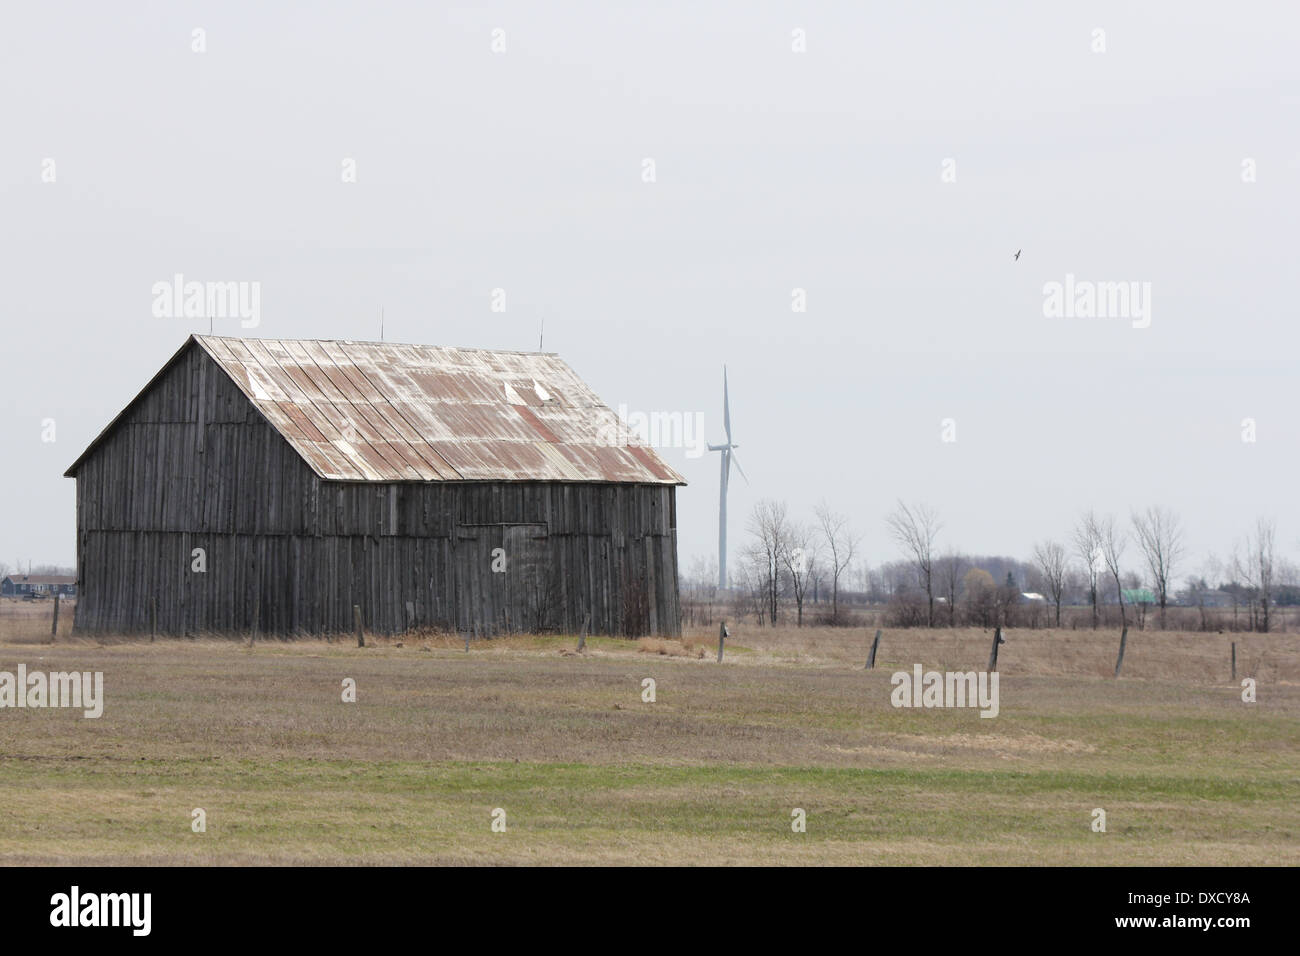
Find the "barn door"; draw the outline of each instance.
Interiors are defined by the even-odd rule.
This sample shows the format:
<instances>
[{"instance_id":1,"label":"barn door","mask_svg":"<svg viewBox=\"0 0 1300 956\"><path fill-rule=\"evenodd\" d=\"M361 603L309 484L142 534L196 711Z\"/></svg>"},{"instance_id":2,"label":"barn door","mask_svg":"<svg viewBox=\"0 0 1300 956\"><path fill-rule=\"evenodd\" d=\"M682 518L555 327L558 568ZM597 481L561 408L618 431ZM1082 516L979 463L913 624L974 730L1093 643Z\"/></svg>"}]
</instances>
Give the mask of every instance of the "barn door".
<instances>
[{"instance_id":1,"label":"barn door","mask_svg":"<svg viewBox=\"0 0 1300 956\"><path fill-rule=\"evenodd\" d=\"M547 526L543 524L495 525L464 525L457 528L456 573L456 622L460 632L490 636L494 634L545 629L558 611L553 592L556 577L547 566Z\"/></svg>"},{"instance_id":2,"label":"barn door","mask_svg":"<svg viewBox=\"0 0 1300 956\"><path fill-rule=\"evenodd\" d=\"M504 525L505 554L508 562L505 576L508 593L509 629L514 631L539 632L556 627L561 616L558 569L551 566L548 542L548 527L544 524Z\"/></svg>"},{"instance_id":3,"label":"barn door","mask_svg":"<svg viewBox=\"0 0 1300 956\"><path fill-rule=\"evenodd\" d=\"M493 571L494 551L499 559L503 545L502 525L468 525L457 527L455 562L456 588L455 603L457 628L462 633L489 636L504 631L505 603L505 583L502 574Z\"/></svg>"}]
</instances>

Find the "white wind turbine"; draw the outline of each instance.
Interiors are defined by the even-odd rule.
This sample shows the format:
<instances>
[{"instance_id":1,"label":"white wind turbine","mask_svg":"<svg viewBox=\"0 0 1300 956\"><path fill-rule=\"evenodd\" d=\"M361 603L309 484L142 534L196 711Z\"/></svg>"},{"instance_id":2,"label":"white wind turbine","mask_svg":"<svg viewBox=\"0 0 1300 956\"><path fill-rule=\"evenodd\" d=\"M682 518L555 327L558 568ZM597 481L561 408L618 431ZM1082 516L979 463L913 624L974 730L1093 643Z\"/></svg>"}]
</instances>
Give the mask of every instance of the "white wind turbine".
<instances>
[{"instance_id":1,"label":"white wind turbine","mask_svg":"<svg viewBox=\"0 0 1300 956\"><path fill-rule=\"evenodd\" d=\"M727 524L727 495L730 469L734 459L737 470L748 484L748 480L734 454L734 449L739 447L732 441L726 368L724 365L724 428L727 441L723 444L708 444L708 450L721 452L719 527L719 588L725 590L727 586L727 572L726 568L727 554L726 540Z\"/></svg>"}]
</instances>

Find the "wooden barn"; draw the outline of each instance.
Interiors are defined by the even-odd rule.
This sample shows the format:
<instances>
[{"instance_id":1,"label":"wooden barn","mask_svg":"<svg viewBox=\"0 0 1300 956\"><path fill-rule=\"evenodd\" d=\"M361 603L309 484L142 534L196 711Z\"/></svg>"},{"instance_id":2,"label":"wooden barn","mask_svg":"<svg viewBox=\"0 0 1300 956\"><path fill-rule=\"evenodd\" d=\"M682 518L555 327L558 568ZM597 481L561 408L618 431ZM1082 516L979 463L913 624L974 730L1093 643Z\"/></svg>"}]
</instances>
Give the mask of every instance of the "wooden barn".
<instances>
[{"instance_id":1,"label":"wooden barn","mask_svg":"<svg viewBox=\"0 0 1300 956\"><path fill-rule=\"evenodd\" d=\"M368 630L391 633L430 626L465 633L560 630L625 635L680 633L674 494L682 479L650 448L629 439L614 413L554 354L338 341L251 339L194 335L65 472L77 482L78 630L117 632L314 634L349 631L358 605Z\"/></svg>"}]
</instances>

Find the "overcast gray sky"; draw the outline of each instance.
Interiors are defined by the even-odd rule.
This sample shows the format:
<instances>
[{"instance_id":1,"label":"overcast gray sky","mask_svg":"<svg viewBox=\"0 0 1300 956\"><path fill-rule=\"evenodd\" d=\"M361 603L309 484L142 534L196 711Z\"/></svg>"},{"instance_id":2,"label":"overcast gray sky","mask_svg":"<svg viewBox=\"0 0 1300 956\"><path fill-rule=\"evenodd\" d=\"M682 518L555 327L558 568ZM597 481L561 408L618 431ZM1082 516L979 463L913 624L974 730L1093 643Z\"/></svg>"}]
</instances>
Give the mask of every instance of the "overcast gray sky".
<instances>
[{"instance_id":1,"label":"overcast gray sky","mask_svg":"<svg viewBox=\"0 0 1300 956\"><path fill-rule=\"evenodd\" d=\"M882 519L897 497L928 502L942 513L944 542L969 551L1027 556L1034 540L1065 536L1082 508L1119 513L1158 502L1182 512L1195 558L1229 549L1260 513L1277 518L1281 552L1298 556L1296 234L1300 176L1300 7L1281 3L693 3L312 4L174 3L10 5L0 37L0 287L4 291L0 560L73 563L74 487L61 473L185 339L208 322L154 317L152 284L172 278L261 283L260 326L218 319L217 334L376 339L381 304L390 341L531 350L544 316L546 341L614 408L703 414L710 440L721 438L721 366L730 368L734 436L750 483L732 480L732 542L758 497L783 498L800 518L821 498L853 517L872 563L896 556ZM718 458L663 452L691 484L678 493L681 563L716 551ZM1046 316L1044 285L1077 281L1150 283L1149 320ZM793 289L806 290L806 312L792 312ZM953 419L957 441L942 442L942 420ZM491 311L496 288L506 291L506 312ZM42 441L43 420L56 421L55 442ZM1254 419L1257 441L1242 441L1245 418Z\"/></svg>"}]
</instances>

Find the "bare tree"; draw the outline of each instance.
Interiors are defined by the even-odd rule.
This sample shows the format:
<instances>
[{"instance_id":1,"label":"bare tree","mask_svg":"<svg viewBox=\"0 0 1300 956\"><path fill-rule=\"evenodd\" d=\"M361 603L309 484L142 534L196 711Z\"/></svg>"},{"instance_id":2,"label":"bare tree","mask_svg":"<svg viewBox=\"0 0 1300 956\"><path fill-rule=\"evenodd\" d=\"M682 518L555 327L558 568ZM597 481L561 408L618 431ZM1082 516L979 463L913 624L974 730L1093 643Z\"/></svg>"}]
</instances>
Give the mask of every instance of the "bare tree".
<instances>
[{"instance_id":1,"label":"bare tree","mask_svg":"<svg viewBox=\"0 0 1300 956\"><path fill-rule=\"evenodd\" d=\"M753 612L757 626L763 627L769 607L767 566L760 556L758 548L751 544L743 550L735 571L736 585L732 595L733 612L737 620Z\"/></svg>"},{"instance_id":2,"label":"bare tree","mask_svg":"<svg viewBox=\"0 0 1300 956\"><path fill-rule=\"evenodd\" d=\"M1012 572L1008 571L1005 581L995 591L995 623L999 623L1004 626L1014 626L1012 617L1021 599L1021 591L1014 578Z\"/></svg>"},{"instance_id":3,"label":"bare tree","mask_svg":"<svg viewBox=\"0 0 1300 956\"><path fill-rule=\"evenodd\" d=\"M968 562L959 552L949 549L937 560L937 581L940 591L948 606L949 627L955 627L955 620L957 597Z\"/></svg>"},{"instance_id":4,"label":"bare tree","mask_svg":"<svg viewBox=\"0 0 1300 956\"><path fill-rule=\"evenodd\" d=\"M997 588L991 573L980 568L972 567L963 576L962 582L965 595L967 620L971 622L978 621L980 626L986 628L995 623L997 614Z\"/></svg>"},{"instance_id":5,"label":"bare tree","mask_svg":"<svg viewBox=\"0 0 1300 956\"><path fill-rule=\"evenodd\" d=\"M1277 575L1278 582L1281 586L1286 587L1295 588L1300 587L1300 566L1284 558L1278 562Z\"/></svg>"},{"instance_id":6,"label":"bare tree","mask_svg":"<svg viewBox=\"0 0 1300 956\"><path fill-rule=\"evenodd\" d=\"M1257 630L1267 633L1270 629L1270 612L1275 576L1276 555L1275 550L1275 521L1260 516L1257 520L1254 534L1246 537L1242 567L1247 581L1254 592L1259 609L1258 616L1252 611L1253 625Z\"/></svg>"},{"instance_id":7,"label":"bare tree","mask_svg":"<svg viewBox=\"0 0 1300 956\"><path fill-rule=\"evenodd\" d=\"M778 619L782 563L791 548L789 542L790 528L785 503L763 498L754 507L749 520L749 530L754 540L750 548L751 571L755 579L753 583L761 590L763 604L770 624L775 625Z\"/></svg>"},{"instance_id":8,"label":"bare tree","mask_svg":"<svg viewBox=\"0 0 1300 956\"><path fill-rule=\"evenodd\" d=\"M1198 611L1200 630L1205 631L1211 630L1211 616L1208 609L1207 598L1210 591L1218 589L1223 579L1223 563L1212 552L1202 563L1200 578L1189 579L1189 589Z\"/></svg>"},{"instance_id":9,"label":"bare tree","mask_svg":"<svg viewBox=\"0 0 1300 956\"><path fill-rule=\"evenodd\" d=\"M1092 607L1092 625L1095 630L1099 622L1099 578L1103 564L1101 549L1099 521L1093 510L1089 509L1080 519L1074 531L1074 544L1076 553L1082 562L1086 578L1089 600Z\"/></svg>"},{"instance_id":10,"label":"bare tree","mask_svg":"<svg viewBox=\"0 0 1300 956\"><path fill-rule=\"evenodd\" d=\"M1242 559L1241 545L1235 543L1222 570L1227 578L1224 589L1230 593L1232 599L1233 617L1233 631L1239 630L1239 615L1242 595L1253 594L1253 576L1250 570L1252 565L1248 558ZM1253 596L1248 607L1251 617L1251 630L1255 627L1255 607ZM1247 554L1249 554L1249 541L1246 545Z\"/></svg>"},{"instance_id":11,"label":"bare tree","mask_svg":"<svg viewBox=\"0 0 1300 956\"><path fill-rule=\"evenodd\" d=\"M1155 587L1160 613L1160 626L1163 630L1166 625L1166 610L1170 585L1173 579L1173 570L1184 554L1182 523L1173 511L1152 505L1143 513L1134 513L1132 519L1136 540L1142 552Z\"/></svg>"},{"instance_id":12,"label":"bare tree","mask_svg":"<svg viewBox=\"0 0 1300 956\"><path fill-rule=\"evenodd\" d=\"M780 560L790 586L791 592L796 604L797 626L802 628L803 610L809 586L816 578L815 570L817 557L813 531L803 524L789 524L787 528L786 539L787 545L780 555Z\"/></svg>"},{"instance_id":13,"label":"bare tree","mask_svg":"<svg viewBox=\"0 0 1300 956\"><path fill-rule=\"evenodd\" d=\"M838 593L841 576L851 566L860 543L860 537L854 534L845 516L832 512L823 500L815 510L821 537L830 557L829 567L826 568L831 578L832 590L832 623L838 623Z\"/></svg>"},{"instance_id":14,"label":"bare tree","mask_svg":"<svg viewBox=\"0 0 1300 956\"><path fill-rule=\"evenodd\" d=\"M1127 535L1118 529L1112 516L1108 515L1096 523L1102 556L1106 567L1114 582L1121 615L1121 626L1127 626L1127 617L1123 597L1123 589L1121 563L1123 553L1127 545Z\"/></svg>"},{"instance_id":15,"label":"bare tree","mask_svg":"<svg viewBox=\"0 0 1300 956\"><path fill-rule=\"evenodd\" d=\"M1061 612L1062 596L1065 589L1068 566L1068 558L1065 546L1056 541L1050 540L1034 545L1033 560L1042 577L1043 582L1055 607L1055 624L1059 628L1061 624Z\"/></svg>"},{"instance_id":16,"label":"bare tree","mask_svg":"<svg viewBox=\"0 0 1300 956\"><path fill-rule=\"evenodd\" d=\"M909 507L900 500L895 510L887 517L886 522L892 536L908 556L915 567L919 581L926 593L928 604L927 622L929 627L934 627L934 564L933 549L936 536L942 526L936 513L923 504Z\"/></svg>"}]
</instances>

